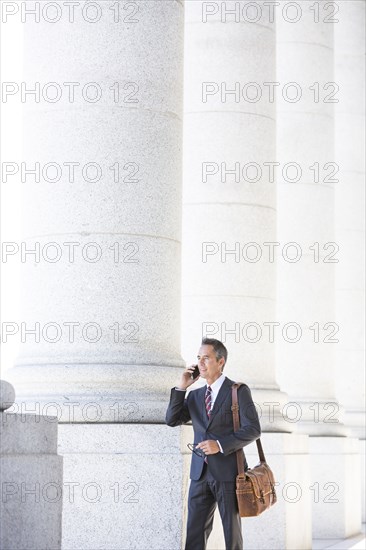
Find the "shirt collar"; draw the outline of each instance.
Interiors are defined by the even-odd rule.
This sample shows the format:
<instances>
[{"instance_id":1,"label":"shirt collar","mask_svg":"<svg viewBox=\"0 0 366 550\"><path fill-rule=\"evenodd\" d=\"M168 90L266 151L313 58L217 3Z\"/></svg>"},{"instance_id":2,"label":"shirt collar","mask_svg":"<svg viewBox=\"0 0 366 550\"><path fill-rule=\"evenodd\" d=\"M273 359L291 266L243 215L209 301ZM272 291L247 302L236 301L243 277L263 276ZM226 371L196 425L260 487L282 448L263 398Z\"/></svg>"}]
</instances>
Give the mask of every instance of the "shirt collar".
<instances>
[{"instance_id":1,"label":"shirt collar","mask_svg":"<svg viewBox=\"0 0 366 550\"><path fill-rule=\"evenodd\" d=\"M213 391L218 391L221 387L226 377L224 374L221 374L219 378L213 383L212 383L210 387L211 387ZM208 385L206 382L206 387L207 389Z\"/></svg>"}]
</instances>

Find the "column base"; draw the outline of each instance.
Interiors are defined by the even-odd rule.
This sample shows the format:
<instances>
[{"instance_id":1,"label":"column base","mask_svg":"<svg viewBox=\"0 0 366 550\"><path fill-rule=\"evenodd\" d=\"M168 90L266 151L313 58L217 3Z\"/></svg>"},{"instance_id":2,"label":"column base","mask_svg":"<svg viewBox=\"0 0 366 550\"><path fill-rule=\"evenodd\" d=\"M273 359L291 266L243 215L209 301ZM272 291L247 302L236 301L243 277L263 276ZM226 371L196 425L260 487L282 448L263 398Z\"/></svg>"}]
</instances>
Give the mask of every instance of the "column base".
<instances>
[{"instance_id":1,"label":"column base","mask_svg":"<svg viewBox=\"0 0 366 550\"><path fill-rule=\"evenodd\" d=\"M64 495L63 512L63 534L62 549L77 550L81 548L107 548L111 550L127 550L131 548L142 550L182 550L185 541L191 453L185 444L192 441L193 431L190 425L174 428L156 425L125 425L121 424L69 425L59 425L59 451L64 461L64 483L67 489ZM310 483L306 436L300 435L271 433L261 436L266 457L276 476L278 497L276 505L259 517L243 519L244 548L301 549L311 549L311 508L309 487ZM208 550L222 550L225 546L219 514L216 510L213 530L208 541ZM258 462L255 443L245 448L250 467Z\"/></svg>"},{"instance_id":2,"label":"column base","mask_svg":"<svg viewBox=\"0 0 366 550\"><path fill-rule=\"evenodd\" d=\"M363 523L361 533L352 537L349 537L345 539L313 539L312 550L363 550L366 546L366 527Z\"/></svg>"},{"instance_id":3,"label":"column base","mask_svg":"<svg viewBox=\"0 0 366 550\"><path fill-rule=\"evenodd\" d=\"M345 408L345 417L344 422L347 427L347 436L354 437L360 439L365 439L366 435L365 426L365 409L353 409Z\"/></svg>"},{"instance_id":4,"label":"column base","mask_svg":"<svg viewBox=\"0 0 366 550\"><path fill-rule=\"evenodd\" d=\"M261 440L265 457L275 476L277 497L277 503L258 517L252 518L243 518L243 529L244 549L249 550L256 548L270 548L274 550L307 550L311 549L312 534L310 476L310 467L308 451L308 436L300 434L270 433L262 433ZM259 461L256 445L255 443L243 448L250 467L254 467Z\"/></svg>"},{"instance_id":5,"label":"column base","mask_svg":"<svg viewBox=\"0 0 366 550\"><path fill-rule=\"evenodd\" d=\"M288 414L291 415L294 432L305 434L312 436L324 436L345 437L349 436L348 429L344 424L344 410L334 398L324 399L317 398L309 399L294 397L288 407Z\"/></svg>"},{"instance_id":6,"label":"column base","mask_svg":"<svg viewBox=\"0 0 366 550\"><path fill-rule=\"evenodd\" d=\"M180 430L163 425L135 424L118 424L70 425L64 424L59 426L59 453L63 456L65 489L63 507L62 548L69 550L100 548L111 550L127 550L134 548L141 550L181 550L184 525L182 519L188 481L188 464L181 452Z\"/></svg>"},{"instance_id":7,"label":"column base","mask_svg":"<svg viewBox=\"0 0 366 550\"><path fill-rule=\"evenodd\" d=\"M57 416L59 423L150 423L165 423L165 416L171 389L179 378L183 365L131 364L81 364L59 365L18 365L6 372L6 378L16 387L16 399L9 412L16 413L31 412L36 414Z\"/></svg>"},{"instance_id":8,"label":"column base","mask_svg":"<svg viewBox=\"0 0 366 550\"><path fill-rule=\"evenodd\" d=\"M315 539L338 538L346 538L361 533L361 478L360 441L354 438L332 437L309 437L309 444L311 463L311 484L313 508L313 535Z\"/></svg>"}]
</instances>

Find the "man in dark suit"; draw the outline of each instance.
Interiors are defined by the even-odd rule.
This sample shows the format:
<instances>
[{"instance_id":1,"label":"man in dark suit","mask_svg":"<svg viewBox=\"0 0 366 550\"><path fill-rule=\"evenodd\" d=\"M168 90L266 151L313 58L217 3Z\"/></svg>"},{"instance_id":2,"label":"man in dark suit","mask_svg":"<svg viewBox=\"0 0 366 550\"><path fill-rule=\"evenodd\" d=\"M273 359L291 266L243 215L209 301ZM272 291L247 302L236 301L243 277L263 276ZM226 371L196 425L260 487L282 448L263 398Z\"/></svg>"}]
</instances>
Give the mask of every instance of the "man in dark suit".
<instances>
[{"instance_id":1,"label":"man in dark suit","mask_svg":"<svg viewBox=\"0 0 366 550\"><path fill-rule=\"evenodd\" d=\"M234 382L221 373L227 361L227 350L219 340L204 338L197 356L198 361L199 375L207 381L205 386L189 392L186 398L186 389L199 378L191 378L195 365L190 366L185 369L177 386L171 390L170 402L166 414L166 423L173 427L192 421L194 436L195 451L192 455L190 474L191 481L188 498L188 510L187 533L185 550L205 550L208 537L212 530L214 512L218 504L224 532L226 550L243 550L242 532L235 491L236 487L237 465L236 452L260 437L261 430L257 412L253 403L249 387L244 384L239 387L238 394L240 429L234 433L231 407L232 403L232 395L231 388ZM245 460L245 469L249 468Z\"/></svg>"}]
</instances>

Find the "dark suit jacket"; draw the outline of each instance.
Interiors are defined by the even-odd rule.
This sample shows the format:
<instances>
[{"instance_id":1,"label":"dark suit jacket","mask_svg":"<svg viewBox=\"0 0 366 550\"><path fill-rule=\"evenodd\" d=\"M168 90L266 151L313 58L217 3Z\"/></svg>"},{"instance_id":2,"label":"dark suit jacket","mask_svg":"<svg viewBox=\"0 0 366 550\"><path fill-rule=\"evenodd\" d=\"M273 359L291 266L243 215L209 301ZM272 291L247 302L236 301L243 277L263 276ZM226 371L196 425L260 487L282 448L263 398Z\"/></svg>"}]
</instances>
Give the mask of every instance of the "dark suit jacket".
<instances>
[{"instance_id":1,"label":"dark suit jacket","mask_svg":"<svg viewBox=\"0 0 366 550\"><path fill-rule=\"evenodd\" d=\"M261 431L258 415L254 405L249 387L245 384L241 385L238 390L238 401L239 407L240 429L234 433L231 407L232 403L231 385L235 382L226 377L217 395L209 420L206 412L204 399L206 386L190 391L185 399L186 393L172 388L170 402L166 414L166 425L173 427L192 421L194 433L194 444L209 439L219 440L224 453L219 452L215 454L207 456L208 462L208 469L216 481L234 481L237 474L237 466L236 451L251 443L260 437ZM200 478L204 464L204 459L192 452L190 478L196 481ZM249 468L245 459L245 469Z\"/></svg>"}]
</instances>

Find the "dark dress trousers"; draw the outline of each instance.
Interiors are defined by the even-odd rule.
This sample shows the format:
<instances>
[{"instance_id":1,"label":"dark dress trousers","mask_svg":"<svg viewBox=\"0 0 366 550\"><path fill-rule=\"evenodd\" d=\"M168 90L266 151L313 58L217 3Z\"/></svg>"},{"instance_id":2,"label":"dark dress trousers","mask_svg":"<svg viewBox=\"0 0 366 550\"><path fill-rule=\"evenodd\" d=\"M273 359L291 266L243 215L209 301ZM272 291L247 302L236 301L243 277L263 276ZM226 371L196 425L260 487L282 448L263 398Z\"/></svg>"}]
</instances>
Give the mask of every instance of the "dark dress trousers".
<instances>
[{"instance_id":1,"label":"dark dress trousers","mask_svg":"<svg viewBox=\"0 0 366 550\"><path fill-rule=\"evenodd\" d=\"M186 398L186 393L172 388L169 405L166 414L166 425L174 427L192 421L195 444L208 439L218 440L224 452L207 456L207 465L202 457L192 453L190 476L191 481L188 498L188 512L186 550L205 550L208 536L212 530L213 516L217 504L219 509L224 531L226 550L243 550L241 519L238 512L235 489L235 482L237 474L237 466L236 451L253 442L260 437L261 433L259 418L252 399L249 387L245 384L241 385L238 390L240 429L234 433L231 407L232 403L231 387L235 382L226 377L218 393L209 419L205 407L205 398L206 386L190 391ZM245 470L249 466L245 459Z\"/></svg>"}]
</instances>

